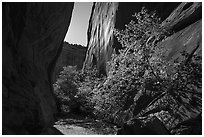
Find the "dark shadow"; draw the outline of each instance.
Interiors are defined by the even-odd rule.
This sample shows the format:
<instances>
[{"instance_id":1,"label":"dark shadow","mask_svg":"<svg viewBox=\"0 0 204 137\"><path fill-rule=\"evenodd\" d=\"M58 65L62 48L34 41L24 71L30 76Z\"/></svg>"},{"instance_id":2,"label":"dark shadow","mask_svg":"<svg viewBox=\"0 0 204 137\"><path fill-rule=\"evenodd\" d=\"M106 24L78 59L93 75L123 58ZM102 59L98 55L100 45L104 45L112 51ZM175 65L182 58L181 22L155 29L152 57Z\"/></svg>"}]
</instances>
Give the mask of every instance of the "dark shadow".
<instances>
[{"instance_id":1,"label":"dark shadow","mask_svg":"<svg viewBox=\"0 0 204 137\"><path fill-rule=\"evenodd\" d=\"M63 133L54 127L51 127L47 129L40 134L44 135L65 135Z\"/></svg>"}]
</instances>

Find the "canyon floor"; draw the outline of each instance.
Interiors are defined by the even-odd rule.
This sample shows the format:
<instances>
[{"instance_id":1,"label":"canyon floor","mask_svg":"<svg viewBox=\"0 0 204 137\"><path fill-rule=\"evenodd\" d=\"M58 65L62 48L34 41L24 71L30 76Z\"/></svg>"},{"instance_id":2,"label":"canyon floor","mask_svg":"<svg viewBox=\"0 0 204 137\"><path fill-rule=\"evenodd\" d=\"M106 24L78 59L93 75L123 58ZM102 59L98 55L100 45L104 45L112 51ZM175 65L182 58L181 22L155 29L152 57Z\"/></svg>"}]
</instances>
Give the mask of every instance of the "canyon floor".
<instances>
[{"instance_id":1,"label":"canyon floor","mask_svg":"<svg viewBox=\"0 0 204 137\"><path fill-rule=\"evenodd\" d=\"M116 130L116 126L108 123L106 123L100 120L96 120L92 118L86 117L84 117L79 115L69 114L71 115L63 116L59 117L57 121L56 121L54 126L52 126L62 134L67 135L115 135L117 131Z\"/></svg>"}]
</instances>

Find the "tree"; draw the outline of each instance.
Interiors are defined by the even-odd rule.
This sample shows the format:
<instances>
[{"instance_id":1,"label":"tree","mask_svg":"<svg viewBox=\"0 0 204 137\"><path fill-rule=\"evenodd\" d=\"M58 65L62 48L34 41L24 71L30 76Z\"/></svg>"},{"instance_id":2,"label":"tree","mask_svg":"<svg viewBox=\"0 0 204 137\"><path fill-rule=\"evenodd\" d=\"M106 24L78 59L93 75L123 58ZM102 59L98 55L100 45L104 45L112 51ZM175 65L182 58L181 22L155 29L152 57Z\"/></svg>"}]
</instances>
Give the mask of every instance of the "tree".
<instances>
[{"instance_id":1,"label":"tree","mask_svg":"<svg viewBox=\"0 0 204 137\"><path fill-rule=\"evenodd\" d=\"M191 55L184 51L182 55L184 59L181 61L176 60L172 62L169 62L165 60L164 56L169 50L162 46L158 47L157 43L165 39L169 34L161 24L160 20L157 16L155 12L150 13L144 8L142 8L141 12L137 13L133 16L135 20L129 23L124 30L115 30L114 33L123 47L120 51L118 55L113 54L111 61L109 62L110 70L107 78L103 85L96 89L97 93L95 98L96 106L96 112L100 114L104 118L111 120L121 125L128 122L132 119L142 119L144 123L151 119L152 116L157 116L169 130L176 126L179 123L189 118L189 113L193 112L197 113L201 113L201 92L197 89L201 88L201 79L202 81L201 72L201 57L196 55Z\"/></svg>"}]
</instances>

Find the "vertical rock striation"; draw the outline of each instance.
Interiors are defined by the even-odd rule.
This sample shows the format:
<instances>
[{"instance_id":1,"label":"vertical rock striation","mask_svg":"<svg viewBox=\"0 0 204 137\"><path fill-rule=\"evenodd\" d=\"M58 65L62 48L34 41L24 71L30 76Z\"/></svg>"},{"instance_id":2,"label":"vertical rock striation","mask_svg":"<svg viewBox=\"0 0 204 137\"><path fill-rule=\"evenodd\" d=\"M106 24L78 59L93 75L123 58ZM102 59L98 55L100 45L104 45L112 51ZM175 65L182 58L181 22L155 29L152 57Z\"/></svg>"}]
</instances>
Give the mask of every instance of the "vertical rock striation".
<instances>
[{"instance_id":1,"label":"vertical rock striation","mask_svg":"<svg viewBox=\"0 0 204 137\"><path fill-rule=\"evenodd\" d=\"M183 3L181 3L169 16L169 17L164 20L162 24L168 29L173 30L175 32L177 32L189 26L195 22L201 19L202 17L202 3L200 2L188 2L190 3L185 2Z\"/></svg>"},{"instance_id":2,"label":"vertical rock striation","mask_svg":"<svg viewBox=\"0 0 204 137\"><path fill-rule=\"evenodd\" d=\"M113 28L121 29L125 29L125 24L129 23L131 19L131 15L137 12L141 11L141 9L144 5L150 12L155 10L162 21L162 25L167 29L173 32L172 35L168 36L164 41L158 42L158 47L164 47L165 51L164 58L170 62L175 60L182 61L183 59L181 53L184 49L190 55L186 62L195 54L202 55L202 3L196 2L192 2L188 3L184 2L185 3L95 3L95 4L92 10L92 15L90 19L90 23L88 33L88 49L84 65L84 69L91 66L95 63L98 69L101 73L107 73L107 68L106 63L110 58L112 52L116 52L120 45L113 36ZM169 114L164 115L162 110L157 110L157 104L160 104L161 107L168 98L171 98L167 101L176 102L176 99L171 95L166 95L158 99L144 110L144 113L149 116L152 122L148 123L146 127L142 129L138 122L132 125L124 125L123 129L118 134L150 134L173 134L201 134L202 128L201 116L202 110L202 96L201 98L202 91L202 87L197 83L199 86L191 88L198 93L197 99L198 101L198 106L191 106L191 109L188 109L185 105L181 104L178 112L174 115L169 113ZM111 32L107 32L108 35L96 33L106 29ZM134 115L138 114L140 110L134 109ZM185 99L186 103L191 101L191 97L187 98L189 99ZM114 11L113 16L106 10ZM137 104L145 104L142 99L141 102L137 102ZM104 23L106 24L105 28L100 28ZM156 116L158 119L154 120L152 116ZM102 43L101 40L106 41L106 44ZM101 14L106 17L101 18ZM171 67L168 72L171 73ZM112 26L106 25L108 24L112 24ZM102 50L104 49L110 49L108 50ZM201 73L198 77L200 78Z\"/></svg>"},{"instance_id":3,"label":"vertical rock striation","mask_svg":"<svg viewBox=\"0 0 204 137\"><path fill-rule=\"evenodd\" d=\"M91 16L89 22L88 33L87 31L88 38L88 42L87 47L88 47L85 61L84 65L84 69L96 65L98 70L102 73L106 73L106 63L111 56L112 52L112 47L109 45L113 45L113 30L115 26L116 15L116 11L118 6L118 3L100 2L102 3L94 3L93 6Z\"/></svg>"},{"instance_id":4,"label":"vertical rock striation","mask_svg":"<svg viewBox=\"0 0 204 137\"><path fill-rule=\"evenodd\" d=\"M2 121L2 128L3 134L39 134L53 123L56 109L56 105L52 90L52 73L58 56L61 51L64 38L70 23L73 7L73 3L3 3L2 6L2 37L3 35L2 43L2 65L3 63L2 72L3 77L2 80Z\"/></svg>"},{"instance_id":5,"label":"vertical rock striation","mask_svg":"<svg viewBox=\"0 0 204 137\"><path fill-rule=\"evenodd\" d=\"M132 18L132 15L136 12L141 11L142 7L146 7L150 11L156 11L158 15L161 19L163 21L163 25L170 30L177 32L185 28L194 23L202 18L202 11L201 13L202 8L201 3L196 2L194 3L177 3L169 2L171 3L161 2L153 2L155 3L147 2L141 2L129 3L122 2L118 3L95 3L92 9L92 13L90 18L88 32L88 42L87 46L88 46L86 57L84 64L83 69L96 65L100 72L106 74L107 70L106 63L110 58L112 53L121 47L121 46L113 35L113 28L124 29L125 24L128 24Z\"/></svg>"}]
</instances>

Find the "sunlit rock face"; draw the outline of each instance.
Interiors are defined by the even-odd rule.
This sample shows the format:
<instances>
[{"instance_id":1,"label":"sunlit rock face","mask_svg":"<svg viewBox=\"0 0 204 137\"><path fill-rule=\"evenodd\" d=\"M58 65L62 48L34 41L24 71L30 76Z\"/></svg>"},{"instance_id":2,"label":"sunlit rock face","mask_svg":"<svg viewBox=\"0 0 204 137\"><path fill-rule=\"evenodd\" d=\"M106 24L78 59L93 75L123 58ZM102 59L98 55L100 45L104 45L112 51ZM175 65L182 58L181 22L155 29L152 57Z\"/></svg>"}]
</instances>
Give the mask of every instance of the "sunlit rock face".
<instances>
[{"instance_id":1,"label":"sunlit rock face","mask_svg":"<svg viewBox=\"0 0 204 137\"><path fill-rule=\"evenodd\" d=\"M200 20L181 30L169 37L165 40L158 44L158 46L162 46L165 47L166 51L169 51L163 56L165 56L167 61L173 61L177 58L179 62L180 61L184 59L182 55L181 54L182 51L185 51L191 55L197 55L202 56L202 21ZM171 116L165 120L170 122L165 122L165 121L160 114L164 113L162 111L158 112L157 111L158 117L161 121L162 121L166 128L170 130L172 134L201 134L202 128L202 122L200 121L195 120L195 121L192 119L197 119L201 116L199 116L202 112L202 95L201 97L202 91L202 86L194 86L192 91L196 93L201 96L196 96L200 99L197 99L199 105L195 106L191 106L191 110L190 110L183 104L181 104L180 109L181 110L185 112L186 113L178 113L177 116L172 114L168 114ZM180 129L182 126L188 126L188 128L184 129L181 131L178 130L178 123L180 123ZM166 100L166 99L165 95L164 97L160 98L155 104L159 103L162 100ZM185 121L190 121L191 124L185 125ZM191 101L191 97L189 98L184 101L189 102ZM148 107L153 110L154 106L154 104ZM176 102L175 98L172 97L172 102ZM167 71L171 72L171 68ZM188 93L189 97L192 94ZM197 78L200 78L199 74ZM199 83L195 83L197 84L199 85ZM190 84L187 86L191 86ZM201 61L200 64L202 64ZM179 119L176 118L179 117ZM183 121L183 125L182 124Z\"/></svg>"},{"instance_id":2,"label":"sunlit rock face","mask_svg":"<svg viewBox=\"0 0 204 137\"><path fill-rule=\"evenodd\" d=\"M115 26L116 15L116 11L118 6L118 3L114 3L103 2L99 3L95 3L93 4L91 16L89 21L89 25L87 34L88 38L88 43L87 45L88 47L85 61L84 66L84 68L92 67L92 66L96 65L98 69L101 73L105 73L106 71L106 63L111 56L112 52L112 48L111 45L113 45L113 30Z\"/></svg>"},{"instance_id":3,"label":"sunlit rock face","mask_svg":"<svg viewBox=\"0 0 204 137\"><path fill-rule=\"evenodd\" d=\"M168 50L168 54L164 55L166 56L166 60L171 61L177 59L181 60L181 52L184 50L188 52L190 54L194 54L201 55L202 53L202 20L200 20L190 25L184 29L176 33L169 37L165 40L158 44L158 46L162 46L166 49Z\"/></svg>"},{"instance_id":4,"label":"sunlit rock face","mask_svg":"<svg viewBox=\"0 0 204 137\"><path fill-rule=\"evenodd\" d=\"M84 69L96 65L98 69L101 73L106 74L108 69L106 65L107 61L110 60L111 55L115 50L117 53L117 49L121 47L121 46L113 35L113 28L121 29L125 29L125 24L128 24L132 18L132 15L136 12L141 11L142 7L146 7L150 12L155 10L157 14L161 19L165 27L172 31L177 32L187 27L202 18L201 7L201 3L165 3L167 2L161 3L162 2L152 3L147 2L143 3L128 3L123 2L119 3L95 3L92 9L92 13L90 18L88 32L87 31L88 39L88 45L87 43L88 48L84 65Z\"/></svg>"},{"instance_id":5,"label":"sunlit rock face","mask_svg":"<svg viewBox=\"0 0 204 137\"><path fill-rule=\"evenodd\" d=\"M56 105L52 90L52 72L56 61L62 48L62 44L70 22L73 8L73 3L3 3L2 10L2 37L2 76L2 128L3 134L39 134L48 127L52 125L54 120L54 116L56 109Z\"/></svg>"},{"instance_id":6,"label":"sunlit rock face","mask_svg":"<svg viewBox=\"0 0 204 137\"><path fill-rule=\"evenodd\" d=\"M67 42L64 42L63 44L63 48L61 53L57 61L54 73L53 77L54 75L53 81L55 82L61 70L62 72L63 68L63 67L68 66L76 66L78 70L82 69L83 63L84 62L87 48L80 45L75 44L71 44Z\"/></svg>"},{"instance_id":7,"label":"sunlit rock face","mask_svg":"<svg viewBox=\"0 0 204 137\"><path fill-rule=\"evenodd\" d=\"M165 101L172 102L171 105L175 104L179 101L176 98L169 94L159 98L152 104L144 107L147 101L148 103L148 97L144 98L140 97L139 101L136 102L136 104L145 108L143 111L147 112L145 117L151 118L151 122L146 122L144 127L140 124L142 120L134 119L134 124L130 122L124 124L122 128L116 133L119 135L138 134L142 135L151 134L156 134L163 135L167 134L192 135L202 134L202 86L198 86L199 84L197 81L192 89L193 93L192 95L190 90L188 94L189 98L185 98L185 102L192 102L192 96L196 96L199 97L195 100L199 103L196 105L189 105L188 107L182 103L180 105L179 110L174 113L168 113L164 115L165 109L160 109L156 106L159 104L161 108ZM185 51L191 55L197 55L202 56L202 22L203 21L199 20L194 23L170 36L166 39L158 44L159 47L164 47L165 51L164 57L167 61L171 62L177 59L180 61L184 59L180 52ZM134 112L134 116L141 112L141 107L135 107ZM194 79L200 79L202 74L199 75ZM168 72L171 72L172 68L170 66ZM193 85L188 84L189 87ZM170 107L166 108L170 110ZM190 107L191 109L187 108ZM156 115L156 120L155 118Z\"/></svg>"},{"instance_id":8,"label":"sunlit rock face","mask_svg":"<svg viewBox=\"0 0 204 137\"><path fill-rule=\"evenodd\" d=\"M164 20L162 24L168 29L173 30L175 32L177 32L181 30L199 20L202 18L202 3L200 2L190 2L188 3L182 3L173 11L169 17Z\"/></svg>"}]
</instances>

